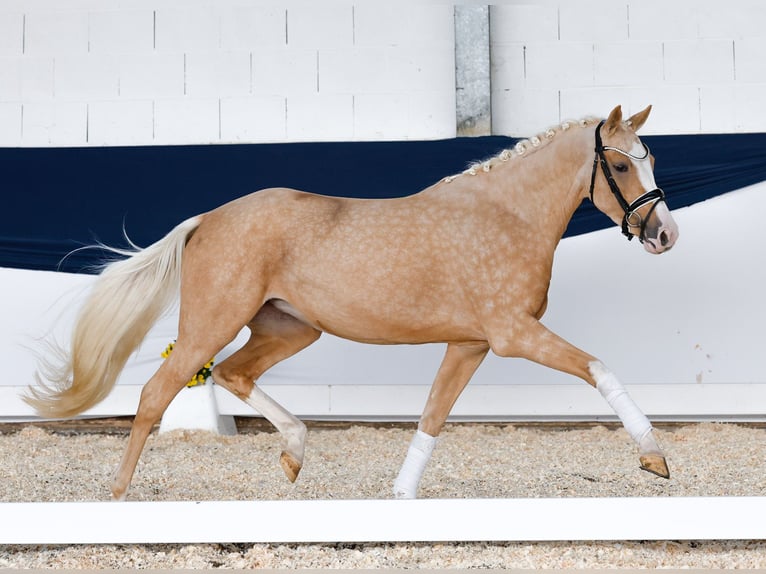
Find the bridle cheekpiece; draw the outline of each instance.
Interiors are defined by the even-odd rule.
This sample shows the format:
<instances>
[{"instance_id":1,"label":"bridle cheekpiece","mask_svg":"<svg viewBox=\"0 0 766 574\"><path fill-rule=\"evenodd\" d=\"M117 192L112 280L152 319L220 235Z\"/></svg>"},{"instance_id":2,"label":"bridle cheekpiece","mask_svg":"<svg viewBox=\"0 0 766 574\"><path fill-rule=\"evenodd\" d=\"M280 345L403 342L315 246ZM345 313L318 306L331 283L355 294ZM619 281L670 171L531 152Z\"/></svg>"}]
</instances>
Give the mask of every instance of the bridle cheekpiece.
<instances>
[{"instance_id":1,"label":"bridle cheekpiece","mask_svg":"<svg viewBox=\"0 0 766 574\"><path fill-rule=\"evenodd\" d=\"M604 153L607 150L614 151L636 161L645 161L649 159L650 155L648 146L642 142L645 152L643 156L637 156L615 147L604 146L601 137L600 130L606 120L602 120L598 125L595 131L595 152L589 192L591 202L593 202L594 187L598 164L600 163L603 173L611 191L624 212L622 223L622 232L630 241L634 235L629 232L631 228L639 230L638 236L640 242L644 243L646 223L659 202L665 200L665 194L660 188L656 188L643 194L629 204L622 194L616 182L613 177ZM646 204L652 204L645 218L637 211Z\"/></svg>"}]
</instances>

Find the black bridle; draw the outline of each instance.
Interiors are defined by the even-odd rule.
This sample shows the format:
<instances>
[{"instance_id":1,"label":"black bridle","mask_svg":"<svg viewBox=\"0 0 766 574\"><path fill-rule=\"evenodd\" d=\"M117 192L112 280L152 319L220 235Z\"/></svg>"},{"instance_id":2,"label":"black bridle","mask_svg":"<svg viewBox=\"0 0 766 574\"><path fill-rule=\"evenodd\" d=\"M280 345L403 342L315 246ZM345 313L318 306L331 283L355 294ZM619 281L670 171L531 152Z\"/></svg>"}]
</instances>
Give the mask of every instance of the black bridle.
<instances>
[{"instance_id":1,"label":"black bridle","mask_svg":"<svg viewBox=\"0 0 766 574\"><path fill-rule=\"evenodd\" d=\"M610 189L623 211L622 232L630 241L634 236L629 230L639 228L639 241L644 243L646 223L660 201L665 201L665 194L660 188L656 188L641 195L630 204L626 201L613 177L604 153L606 149L615 151L633 160L640 161L647 160L650 156L649 148L642 142L645 152L643 156L639 157L618 148L603 145L600 132L605 120L601 120L595 131L595 154L589 191L591 202L593 202L594 187L598 164L600 163L602 170ZM645 218L638 213L638 209L648 204L652 204Z\"/></svg>"}]
</instances>

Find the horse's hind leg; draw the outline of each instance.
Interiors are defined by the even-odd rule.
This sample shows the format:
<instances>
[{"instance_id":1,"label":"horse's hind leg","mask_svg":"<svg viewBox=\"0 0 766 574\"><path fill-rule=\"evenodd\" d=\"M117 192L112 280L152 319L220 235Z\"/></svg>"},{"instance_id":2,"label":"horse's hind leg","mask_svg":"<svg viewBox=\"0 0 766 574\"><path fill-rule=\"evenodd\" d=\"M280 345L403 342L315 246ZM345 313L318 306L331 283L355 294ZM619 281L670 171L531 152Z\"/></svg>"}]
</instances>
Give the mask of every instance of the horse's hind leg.
<instances>
[{"instance_id":1,"label":"horse's hind leg","mask_svg":"<svg viewBox=\"0 0 766 574\"><path fill-rule=\"evenodd\" d=\"M394 497L399 498L415 498L418 486L439 434L456 400L488 352L489 346L485 343L474 343L472 344L449 344L446 353L433 384L425 407L420 419L418 430L410 445L407 455L394 484Z\"/></svg>"},{"instance_id":2,"label":"horse's hind leg","mask_svg":"<svg viewBox=\"0 0 766 574\"><path fill-rule=\"evenodd\" d=\"M252 334L244 346L214 368L212 375L215 381L251 406L273 424L284 438L284 449L280 457L280 463L286 476L291 482L295 481L302 467L305 447L306 428L304 424L256 386L255 382L265 371L278 362L291 356L318 339L321 332L277 309L268 302L248 325Z\"/></svg>"},{"instance_id":3,"label":"horse's hind leg","mask_svg":"<svg viewBox=\"0 0 766 574\"><path fill-rule=\"evenodd\" d=\"M159 420L172 400L198 370L215 351L198 349L194 352L179 338L172 353L142 389L139 405L132 426L128 442L120 463L113 477L111 489L113 500L124 500L139 458L147 438L153 427Z\"/></svg>"}]
</instances>

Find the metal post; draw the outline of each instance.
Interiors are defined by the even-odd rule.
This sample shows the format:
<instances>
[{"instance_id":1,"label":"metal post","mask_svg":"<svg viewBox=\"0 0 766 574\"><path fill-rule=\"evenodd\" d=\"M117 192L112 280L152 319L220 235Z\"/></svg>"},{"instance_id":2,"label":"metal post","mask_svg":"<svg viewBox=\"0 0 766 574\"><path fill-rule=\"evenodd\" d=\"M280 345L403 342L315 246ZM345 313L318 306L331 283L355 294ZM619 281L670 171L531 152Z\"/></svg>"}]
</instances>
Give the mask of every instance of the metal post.
<instances>
[{"instance_id":1,"label":"metal post","mask_svg":"<svg viewBox=\"0 0 766 574\"><path fill-rule=\"evenodd\" d=\"M457 136L470 136L489 135L491 131L491 93L490 70L489 19L489 7L485 5L456 5L454 10L455 20L456 110Z\"/></svg>"}]
</instances>

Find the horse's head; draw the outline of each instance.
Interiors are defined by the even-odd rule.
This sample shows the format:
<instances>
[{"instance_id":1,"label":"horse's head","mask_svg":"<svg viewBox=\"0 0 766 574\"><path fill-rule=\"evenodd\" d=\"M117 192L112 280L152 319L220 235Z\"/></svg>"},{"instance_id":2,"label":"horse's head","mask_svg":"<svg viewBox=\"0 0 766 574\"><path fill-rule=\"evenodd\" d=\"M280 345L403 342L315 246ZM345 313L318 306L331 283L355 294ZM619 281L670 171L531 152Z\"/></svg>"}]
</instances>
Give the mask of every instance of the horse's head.
<instances>
[{"instance_id":1,"label":"horse's head","mask_svg":"<svg viewBox=\"0 0 766 574\"><path fill-rule=\"evenodd\" d=\"M654 159L646 145L641 142L636 133L645 122L651 110L651 106L623 121L621 107L617 106L604 121L597 125L595 132L595 155L590 183L590 197L594 205L622 227L623 233L630 239L637 236L648 252L656 254L662 253L672 248L678 236L678 229L665 202L664 192L656 186L653 171Z\"/></svg>"}]
</instances>

